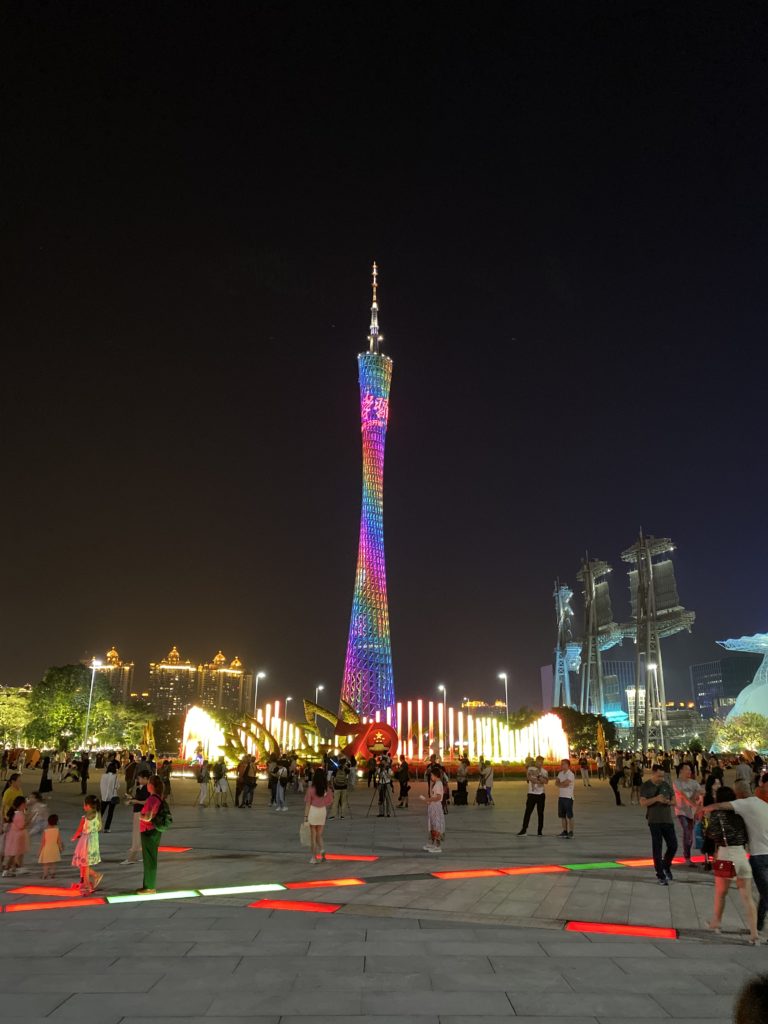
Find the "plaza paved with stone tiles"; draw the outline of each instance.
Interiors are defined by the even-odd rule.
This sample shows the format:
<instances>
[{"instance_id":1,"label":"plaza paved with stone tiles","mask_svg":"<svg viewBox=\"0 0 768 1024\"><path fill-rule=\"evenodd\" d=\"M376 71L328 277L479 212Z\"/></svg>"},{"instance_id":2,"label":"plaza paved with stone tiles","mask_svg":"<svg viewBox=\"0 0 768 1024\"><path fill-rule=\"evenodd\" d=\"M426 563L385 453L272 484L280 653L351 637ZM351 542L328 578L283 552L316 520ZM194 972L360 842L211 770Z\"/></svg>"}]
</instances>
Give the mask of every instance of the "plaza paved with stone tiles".
<instances>
[{"instance_id":1,"label":"plaza paved with stone tiles","mask_svg":"<svg viewBox=\"0 0 768 1024\"><path fill-rule=\"evenodd\" d=\"M370 790L360 785L352 792L352 817L327 823L326 850L334 855L378 857L375 861L340 860L310 866L308 851L298 844L302 797L291 794L286 814L268 810L266 785L257 788L253 810L192 806L198 787L179 779L174 786L174 826L163 838L168 845L191 847L187 852L161 854L159 889L175 890L357 878L364 884L57 909L0 914L0 970L5 1018L17 1022L79 1018L93 1024L179 1020L187 1024L243 1021L356 1021L489 1024L508 1019L579 1024L673 1020L726 1024L739 986L768 963L768 947L749 948L734 894L729 898L722 937L706 932L713 896L712 876L680 865L670 888L658 886L652 868L620 866L579 870L580 865L648 858L651 844L641 809L615 806L609 786L577 787L575 839L562 840L549 796L544 836L518 836L524 800L523 783L496 783L496 807L450 808L444 854L438 857L421 852L426 838L422 783L413 785L410 808L393 818L377 818ZM129 813L120 807L110 833L101 837L106 896L133 891L141 885L141 867L120 865L129 844ZM634 938L563 930L568 920L676 928L680 939ZM62 816L62 835L71 836L79 817L79 793L73 784L56 784L50 807ZM34 903L43 897L8 894L8 889L39 882L35 851L27 858L30 874L2 881L1 904ZM333 914L256 909L248 905L264 898L338 905ZM439 880L431 872L567 866L567 870ZM55 885L74 882L70 843ZM35 773L25 772L24 791L34 789Z\"/></svg>"}]
</instances>

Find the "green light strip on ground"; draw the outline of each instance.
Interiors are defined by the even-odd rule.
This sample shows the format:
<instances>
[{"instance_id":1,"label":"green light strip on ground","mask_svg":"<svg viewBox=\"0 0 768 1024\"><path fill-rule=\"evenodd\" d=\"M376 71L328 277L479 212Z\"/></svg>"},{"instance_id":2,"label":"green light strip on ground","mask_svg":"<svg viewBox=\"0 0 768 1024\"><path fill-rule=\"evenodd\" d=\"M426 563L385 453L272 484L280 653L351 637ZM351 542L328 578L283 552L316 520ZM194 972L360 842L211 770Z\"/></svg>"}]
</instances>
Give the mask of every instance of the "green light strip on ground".
<instances>
[{"instance_id":1,"label":"green light strip on ground","mask_svg":"<svg viewBox=\"0 0 768 1024\"><path fill-rule=\"evenodd\" d=\"M575 871L584 870L621 868L625 866L613 861L607 861L603 862L583 863L561 865L569 870Z\"/></svg>"},{"instance_id":2,"label":"green light strip on ground","mask_svg":"<svg viewBox=\"0 0 768 1024\"><path fill-rule=\"evenodd\" d=\"M202 895L207 896L232 895L236 894L278 891L285 890L285 886L278 883L271 883L267 884L259 884L238 886L211 888L205 888L198 890Z\"/></svg>"},{"instance_id":3,"label":"green light strip on ground","mask_svg":"<svg viewBox=\"0 0 768 1024\"><path fill-rule=\"evenodd\" d=\"M196 890L181 890L177 891L161 892L151 894L124 894L112 896L106 896L107 902L111 904L135 902L153 901L192 898L200 896L200 892Z\"/></svg>"}]
</instances>

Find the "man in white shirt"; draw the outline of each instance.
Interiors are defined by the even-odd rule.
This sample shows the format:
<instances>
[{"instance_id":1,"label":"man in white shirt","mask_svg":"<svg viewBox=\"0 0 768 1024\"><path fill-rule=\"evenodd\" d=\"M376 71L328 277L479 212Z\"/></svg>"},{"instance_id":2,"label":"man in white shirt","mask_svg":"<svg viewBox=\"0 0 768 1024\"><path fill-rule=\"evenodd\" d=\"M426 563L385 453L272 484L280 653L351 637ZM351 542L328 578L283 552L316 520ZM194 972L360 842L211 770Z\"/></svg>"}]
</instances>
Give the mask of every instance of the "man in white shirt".
<instances>
[{"instance_id":1,"label":"man in white shirt","mask_svg":"<svg viewBox=\"0 0 768 1024\"><path fill-rule=\"evenodd\" d=\"M741 816L745 823L749 840L750 864L754 880L760 896L757 914L757 927L759 932L763 929L768 909L768 804L758 797L750 795L750 785L737 781L733 787L739 799L707 806L708 812L718 809L733 810Z\"/></svg>"},{"instance_id":2,"label":"man in white shirt","mask_svg":"<svg viewBox=\"0 0 768 1024\"><path fill-rule=\"evenodd\" d=\"M544 758L540 755L527 770L526 776L528 785L527 797L523 823L518 835L525 835L534 807L537 811L538 821L538 836L542 836L545 799L546 799L545 786L549 783L548 774L544 767Z\"/></svg>"},{"instance_id":3,"label":"man in white shirt","mask_svg":"<svg viewBox=\"0 0 768 1024\"><path fill-rule=\"evenodd\" d=\"M556 776L555 783L559 790L558 803L558 813L563 829L559 836L563 838L573 838L573 809L575 776L571 768L569 759L562 759L561 764L561 769Z\"/></svg>"}]
</instances>

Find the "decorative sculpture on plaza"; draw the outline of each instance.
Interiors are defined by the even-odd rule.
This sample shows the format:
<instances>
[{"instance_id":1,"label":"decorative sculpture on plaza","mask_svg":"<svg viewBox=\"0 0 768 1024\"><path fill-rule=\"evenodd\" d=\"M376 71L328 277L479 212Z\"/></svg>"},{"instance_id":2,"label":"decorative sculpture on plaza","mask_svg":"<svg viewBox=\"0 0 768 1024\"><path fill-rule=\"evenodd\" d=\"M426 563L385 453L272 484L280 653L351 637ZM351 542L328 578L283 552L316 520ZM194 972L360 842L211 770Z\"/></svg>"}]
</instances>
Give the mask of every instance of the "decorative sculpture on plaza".
<instances>
[{"instance_id":1,"label":"decorative sculpture on plaza","mask_svg":"<svg viewBox=\"0 0 768 1024\"><path fill-rule=\"evenodd\" d=\"M727 719L735 718L747 713L756 713L764 716L768 716L768 632L738 639L718 641L719 645L729 651L746 652L763 654L763 658L751 683L740 692L733 707L728 714Z\"/></svg>"},{"instance_id":2,"label":"decorative sculpture on plaza","mask_svg":"<svg viewBox=\"0 0 768 1024\"><path fill-rule=\"evenodd\" d=\"M379 350L384 337L379 333L377 291L377 265L373 263L373 296L369 337L369 350L358 355L361 414L363 469L362 502L359 547L351 618L341 694L342 700L359 714L370 717L395 703L387 595L383 527L383 470L393 361Z\"/></svg>"}]
</instances>

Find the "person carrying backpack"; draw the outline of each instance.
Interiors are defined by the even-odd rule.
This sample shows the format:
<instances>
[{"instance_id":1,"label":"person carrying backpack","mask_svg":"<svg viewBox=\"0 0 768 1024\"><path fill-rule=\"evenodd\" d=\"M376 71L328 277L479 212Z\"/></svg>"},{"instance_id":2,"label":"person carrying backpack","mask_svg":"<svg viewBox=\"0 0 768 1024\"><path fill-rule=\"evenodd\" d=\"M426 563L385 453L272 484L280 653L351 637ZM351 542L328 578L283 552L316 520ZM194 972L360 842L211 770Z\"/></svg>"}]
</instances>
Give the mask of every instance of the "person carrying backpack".
<instances>
[{"instance_id":1,"label":"person carrying backpack","mask_svg":"<svg viewBox=\"0 0 768 1024\"><path fill-rule=\"evenodd\" d=\"M344 819L344 808L349 813L348 787L349 783L349 762L345 759L341 759L339 766L333 776L333 802L329 819L338 816Z\"/></svg>"},{"instance_id":2,"label":"person carrying backpack","mask_svg":"<svg viewBox=\"0 0 768 1024\"><path fill-rule=\"evenodd\" d=\"M140 812L140 832L144 872L142 888L136 892L142 895L154 894L156 890L158 852L163 833L172 824L172 818L167 804L164 799L164 785L159 776L155 775L148 780L147 787L149 795Z\"/></svg>"}]
</instances>

